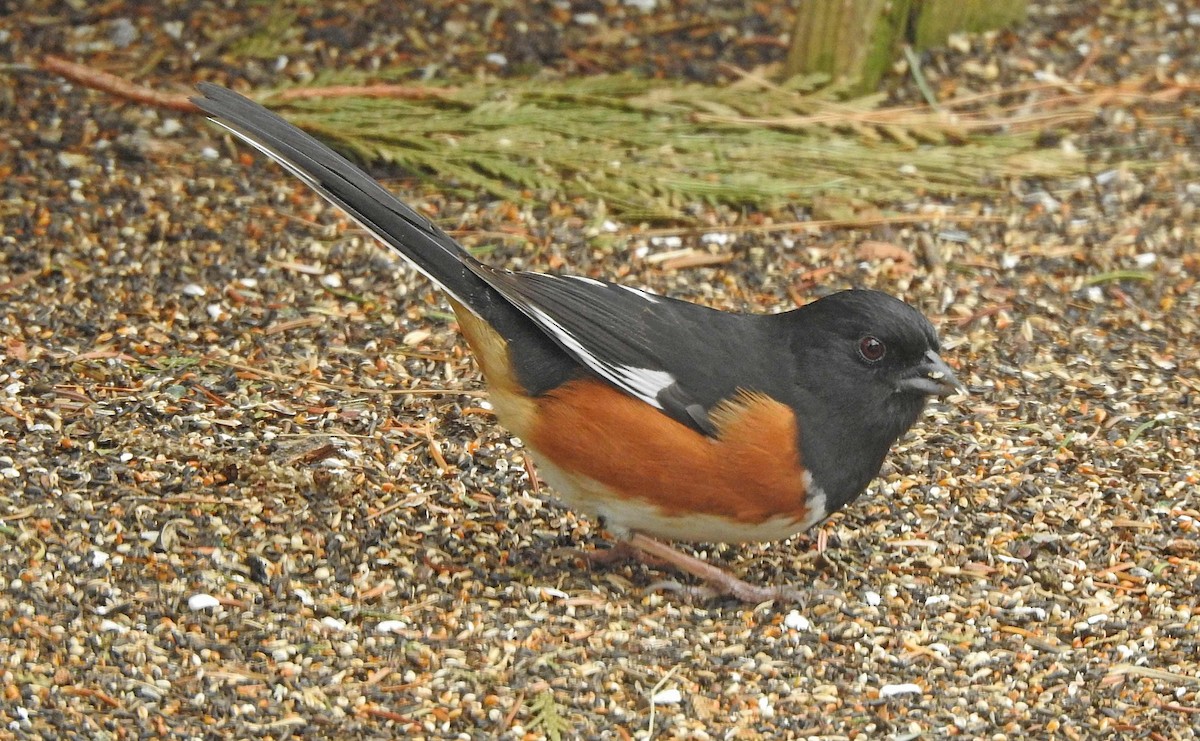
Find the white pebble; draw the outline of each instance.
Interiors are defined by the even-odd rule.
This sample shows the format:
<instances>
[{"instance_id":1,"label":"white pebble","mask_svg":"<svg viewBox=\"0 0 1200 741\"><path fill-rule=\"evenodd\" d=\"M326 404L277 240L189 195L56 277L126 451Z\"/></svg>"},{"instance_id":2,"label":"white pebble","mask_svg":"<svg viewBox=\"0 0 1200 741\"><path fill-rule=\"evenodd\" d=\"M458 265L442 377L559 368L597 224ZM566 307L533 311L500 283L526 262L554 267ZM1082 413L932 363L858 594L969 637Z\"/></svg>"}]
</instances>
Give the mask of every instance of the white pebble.
<instances>
[{"instance_id":1,"label":"white pebble","mask_svg":"<svg viewBox=\"0 0 1200 741\"><path fill-rule=\"evenodd\" d=\"M485 60L491 64L502 67L507 65L508 61L505 55L493 52L486 55Z\"/></svg>"},{"instance_id":2,"label":"white pebble","mask_svg":"<svg viewBox=\"0 0 1200 741\"><path fill-rule=\"evenodd\" d=\"M432 336L432 331L420 329L411 331L404 335L402 339L402 344L408 347L414 347L426 341Z\"/></svg>"},{"instance_id":3,"label":"white pebble","mask_svg":"<svg viewBox=\"0 0 1200 741\"><path fill-rule=\"evenodd\" d=\"M321 619L321 624L328 629L339 632L345 630L347 624L345 620L330 616L326 616Z\"/></svg>"},{"instance_id":4,"label":"white pebble","mask_svg":"<svg viewBox=\"0 0 1200 741\"><path fill-rule=\"evenodd\" d=\"M99 568L105 565L110 558L109 554L103 551L98 550L94 550L92 556L91 563L94 568Z\"/></svg>"},{"instance_id":5,"label":"white pebble","mask_svg":"<svg viewBox=\"0 0 1200 741\"><path fill-rule=\"evenodd\" d=\"M681 702L682 698L681 692L677 689L672 688L660 691L651 698L651 703L655 705L673 704L677 704Z\"/></svg>"},{"instance_id":6,"label":"white pebble","mask_svg":"<svg viewBox=\"0 0 1200 741\"><path fill-rule=\"evenodd\" d=\"M811 623L806 617L802 615L796 610L792 610L784 617L784 625L791 630L806 631L810 629Z\"/></svg>"},{"instance_id":7,"label":"white pebble","mask_svg":"<svg viewBox=\"0 0 1200 741\"><path fill-rule=\"evenodd\" d=\"M184 286L182 289L183 294L192 297L200 297L205 295L206 289L200 285L195 283L191 283Z\"/></svg>"},{"instance_id":8,"label":"white pebble","mask_svg":"<svg viewBox=\"0 0 1200 741\"><path fill-rule=\"evenodd\" d=\"M923 691L921 687L913 683L903 683L901 684L891 684L882 686L879 691L880 697L884 698L907 694L922 694Z\"/></svg>"},{"instance_id":9,"label":"white pebble","mask_svg":"<svg viewBox=\"0 0 1200 741\"><path fill-rule=\"evenodd\" d=\"M106 619L101 622L99 627L102 632L111 632L121 634L127 633L129 630L128 626L123 625L110 619Z\"/></svg>"},{"instance_id":10,"label":"white pebble","mask_svg":"<svg viewBox=\"0 0 1200 741\"><path fill-rule=\"evenodd\" d=\"M760 696L757 702L759 710L764 718L772 718L775 714L774 708L768 697L764 695L765 696Z\"/></svg>"},{"instance_id":11,"label":"white pebble","mask_svg":"<svg viewBox=\"0 0 1200 741\"><path fill-rule=\"evenodd\" d=\"M533 588L533 596L543 600L556 599L564 599L570 596L566 592L552 587Z\"/></svg>"},{"instance_id":12,"label":"white pebble","mask_svg":"<svg viewBox=\"0 0 1200 741\"><path fill-rule=\"evenodd\" d=\"M1046 610L1040 607L1021 606L1014 608L1010 611L1015 615L1024 616L1031 616L1036 620L1041 621L1045 621L1048 616Z\"/></svg>"},{"instance_id":13,"label":"white pebble","mask_svg":"<svg viewBox=\"0 0 1200 741\"><path fill-rule=\"evenodd\" d=\"M404 631L407 627L403 621L391 619L382 621L375 626L376 632L382 634L398 633Z\"/></svg>"},{"instance_id":14,"label":"white pebble","mask_svg":"<svg viewBox=\"0 0 1200 741\"><path fill-rule=\"evenodd\" d=\"M219 599L211 595L202 593L193 595L188 599L188 607L193 611L199 611L216 607L220 605Z\"/></svg>"},{"instance_id":15,"label":"white pebble","mask_svg":"<svg viewBox=\"0 0 1200 741\"><path fill-rule=\"evenodd\" d=\"M869 606L875 607L880 605L882 601L881 597L877 592L871 591L866 591L864 594L864 599Z\"/></svg>"}]
</instances>

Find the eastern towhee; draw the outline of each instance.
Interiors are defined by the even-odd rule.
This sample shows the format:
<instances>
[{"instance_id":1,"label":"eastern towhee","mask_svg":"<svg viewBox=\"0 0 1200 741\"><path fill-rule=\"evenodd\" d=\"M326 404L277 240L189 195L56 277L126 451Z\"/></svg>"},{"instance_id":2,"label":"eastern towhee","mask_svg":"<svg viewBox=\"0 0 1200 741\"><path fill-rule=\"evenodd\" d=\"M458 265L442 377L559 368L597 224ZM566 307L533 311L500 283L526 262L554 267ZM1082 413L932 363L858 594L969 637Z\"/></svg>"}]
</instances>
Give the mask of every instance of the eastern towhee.
<instances>
[{"instance_id":1,"label":"eastern towhee","mask_svg":"<svg viewBox=\"0 0 1200 741\"><path fill-rule=\"evenodd\" d=\"M491 401L499 421L526 444L555 493L572 508L597 517L621 540L614 550L665 561L704 580L713 591L753 602L777 597L779 589L753 585L656 540L736 542L782 539L807 529L859 496L878 472L891 445L913 425L930 395L944 396L963 388L939 355L939 342L930 321L906 303L874 290L845 290L784 313L761 315L730 313L587 277L508 271L481 264L435 224L396 198L357 166L264 107L218 85L201 83L195 103L216 122L284 166L443 289L489 385Z\"/></svg>"}]
</instances>

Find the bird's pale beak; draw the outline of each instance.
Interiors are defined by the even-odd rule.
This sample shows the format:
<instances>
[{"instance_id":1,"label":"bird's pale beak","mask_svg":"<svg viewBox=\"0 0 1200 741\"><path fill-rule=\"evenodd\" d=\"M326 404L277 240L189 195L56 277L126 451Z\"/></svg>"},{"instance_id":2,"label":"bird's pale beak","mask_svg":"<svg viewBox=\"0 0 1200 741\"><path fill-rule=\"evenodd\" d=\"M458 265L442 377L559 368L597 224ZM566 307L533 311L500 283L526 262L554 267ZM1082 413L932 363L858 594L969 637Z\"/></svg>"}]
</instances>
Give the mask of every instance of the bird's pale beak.
<instances>
[{"instance_id":1,"label":"bird's pale beak","mask_svg":"<svg viewBox=\"0 0 1200 741\"><path fill-rule=\"evenodd\" d=\"M917 365L909 375L897 382L896 387L899 392L938 396L946 396L958 393L966 393L967 389L956 377L951 369L936 352L930 350L926 354L923 362Z\"/></svg>"}]
</instances>

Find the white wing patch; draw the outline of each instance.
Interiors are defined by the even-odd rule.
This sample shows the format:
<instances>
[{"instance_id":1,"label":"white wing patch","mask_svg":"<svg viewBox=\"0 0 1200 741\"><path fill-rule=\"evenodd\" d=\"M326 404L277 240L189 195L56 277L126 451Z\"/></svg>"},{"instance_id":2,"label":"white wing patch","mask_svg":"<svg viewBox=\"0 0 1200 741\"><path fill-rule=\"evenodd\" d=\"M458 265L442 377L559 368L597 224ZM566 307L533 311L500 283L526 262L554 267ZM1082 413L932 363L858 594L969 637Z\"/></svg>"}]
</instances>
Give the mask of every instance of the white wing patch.
<instances>
[{"instance_id":1,"label":"white wing patch","mask_svg":"<svg viewBox=\"0 0 1200 741\"><path fill-rule=\"evenodd\" d=\"M632 367L605 362L591 352L549 315L537 306L524 302L524 306L535 318L541 326L547 330L582 363L602 377L646 403L658 409L663 409L662 405L656 397L662 390L675 383L676 379L666 371Z\"/></svg>"},{"instance_id":2,"label":"white wing patch","mask_svg":"<svg viewBox=\"0 0 1200 741\"><path fill-rule=\"evenodd\" d=\"M614 284L618 287L632 293L636 296L652 303L661 303L661 298L650 292L625 285L618 284Z\"/></svg>"},{"instance_id":3,"label":"white wing patch","mask_svg":"<svg viewBox=\"0 0 1200 741\"><path fill-rule=\"evenodd\" d=\"M651 292L625 285L613 283L607 283L587 277L575 275L554 276L561 279L568 279L573 280L600 288L616 288L623 289L646 301L653 303L661 303L661 298Z\"/></svg>"},{"instance_id":4,"label":"white wing patch","mask_svg":"<svg viewBox=\"0 0 1200 741\"><path fill-rule=\"evenodd\" d=\"M669 373L665 371L643 368L638 368L621 365L614 365L612 371L623 379L622 387L644 390L649 397L648 402L661 409L661 407L656 398L659 393L675 383L676 379Z\"/></svg>"}]
</instances>

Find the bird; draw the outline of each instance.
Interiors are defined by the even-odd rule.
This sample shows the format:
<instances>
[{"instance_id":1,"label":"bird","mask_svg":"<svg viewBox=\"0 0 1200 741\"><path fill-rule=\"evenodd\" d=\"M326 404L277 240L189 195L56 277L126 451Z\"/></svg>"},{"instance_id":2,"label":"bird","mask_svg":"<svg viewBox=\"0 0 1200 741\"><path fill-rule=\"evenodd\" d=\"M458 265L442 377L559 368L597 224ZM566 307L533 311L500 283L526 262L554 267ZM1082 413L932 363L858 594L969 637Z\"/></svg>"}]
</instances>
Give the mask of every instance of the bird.
<instances>
[{"instance_id":1,"label":"bird","mask_svg":"<svg viewBox=\"0 0 1200 741\"><path fill-rule=\"evenodd\" d=\"M836 291L794 309L773 313L734 313L591 277L508 270L483 264L433 222L397 198L362 169L277 114L238 93L212 83L201 83L192 101L209 118L289 171L417 269L445 294L488 387L490 403L500 424L524 443L544 481L568 508L596 518L617 539L612 549L595 551L597 561L626 556L675 568L701 580L696 590L749 602L767 602L787 594L784 586L753 584L667 542L732 543L778 541L806 531L860 496L879 472L890 448L917 420L929 399L966 391L942 356L934 325L914 307L883 292L861 288Z\"/></svg>"}]
</instances>

